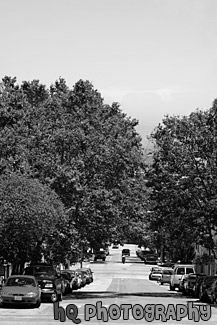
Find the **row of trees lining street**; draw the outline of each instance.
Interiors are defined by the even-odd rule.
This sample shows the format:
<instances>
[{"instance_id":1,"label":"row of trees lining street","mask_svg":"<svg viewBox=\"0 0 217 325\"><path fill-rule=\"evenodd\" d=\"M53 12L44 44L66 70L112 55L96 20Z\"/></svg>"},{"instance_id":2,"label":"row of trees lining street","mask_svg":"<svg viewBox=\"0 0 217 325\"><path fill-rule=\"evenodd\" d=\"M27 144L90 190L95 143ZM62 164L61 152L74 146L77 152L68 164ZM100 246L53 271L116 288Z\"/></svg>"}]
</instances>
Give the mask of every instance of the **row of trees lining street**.
<instances>
[{"instance_id":1,"label":"row of trees lining street","mask_svg":"<svg viewBox=\"0 0 217 325\"><path fill-rule=\"evenodd\" d=\"M166 116L150 136L154 146L152 163L147 166L144 158L141 138L136 131L138 121L129 117L121 111L118 103L105 104L101 95L89 81L79 80L71 90L62 77L48 88L37 80L25 81L18 85L15 78L5 77L0 85L0 246L2 257L13 265L15 271L19 271L27 261L39 261L43 257L48 261L57 263L74 262L86 246L97 248L111 239L122 239L129 238L136 243L142 243L147 247L153 245L167 251L173 260L191 261L194 256L196 242L205 247L215 256L216 246L215 238L217 222L216 214L217 200L217 100L209 110L197 110L188 116Z\"/></svg>"},{"instance_id":2,"label":"row of trees lining street","mask_svg":"<svg viewBox=\"0 0 217 325\"><path fill-rule=\"evenodd\" d=\"M39 261L43 255L48 260L56 262L74 261L76 253L86 241L93 248L114 237L123 238L129 230L131 222L142 223L144 216L147 195L145 183L144 162L141 139L136 131L137 121L128 117L121 111L118 102L107 106L99 93L89 81L79 80L71 90L62 77L48 88L37 80L25 81L18 85L15 78L5 76L0 85L0 212L1 217L0 230L0 246L2 257L13 264L15 268L21 267L27 261ZM134 237L142 237L143 233L134 233Z\"/></svg>"},{"instance_id":3,"label":"row of trees lining street","mask_svg":"<svg viewBox=\"0 0 217 325\"><path fill-rule=\"evenodd\" d=\"M151 135L154 147L153 159L153 163L148 166L147 171L148 186L151 188L151 208L149 212L147 221L149 225L151 233L156 233L155 240L167 250L174 260L189 261L194 257L195 245L197 243L205 247L215 258L216 246L217 208L217 100L215 100L212 107L208 110L197 110L188 116L166 116Z\"/></svg>"}]
</instances>

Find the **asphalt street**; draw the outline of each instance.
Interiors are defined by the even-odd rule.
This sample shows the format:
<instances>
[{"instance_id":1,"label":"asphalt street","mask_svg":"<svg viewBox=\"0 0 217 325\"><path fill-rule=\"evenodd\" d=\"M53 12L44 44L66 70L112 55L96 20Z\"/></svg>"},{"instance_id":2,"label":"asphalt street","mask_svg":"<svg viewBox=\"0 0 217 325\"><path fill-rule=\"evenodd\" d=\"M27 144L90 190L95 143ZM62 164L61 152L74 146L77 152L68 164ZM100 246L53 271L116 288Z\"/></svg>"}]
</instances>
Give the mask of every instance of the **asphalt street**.
<instances>
[{"instance_id":1,"label":"asphalt street","mask_svg":"<svg viewBox=\"0 0 217 325\"><path fill-rule=\"evenodd\" d=\"M168 285L161 285L154 281L150 281L148 278L151 266L146 265L136 257L136 245L126 245L123 247L131 249L131 256L126 259L126 263L122 265L121 258L121 246L117 249L110 249L110 254L105 261L87 262L84 264L90 266L94 273L94 282L79 290L75 291L70 295L63 297L63 301L56 305L49 303L42 303L39 309L23 307L7 308L0 308L0 324L23 324L21 325L32 324L34 325L57 324L64 322L73 324L80 321L80 324L101 324L105 323L122 324L135 324L148 323L161 324L165 322L169 324L188 324L197 323L216 324L217 320L217 306L211 306L200 302L199 300L184 296L178 291L171 292ZM202 315L205 319L209 316L204 313L210 309L211 317L208 321L202 319ZM193 307L197 309L195 313L191 312ZM191 321L189 315L193 318Z\"/></svg>"}]
</instances>

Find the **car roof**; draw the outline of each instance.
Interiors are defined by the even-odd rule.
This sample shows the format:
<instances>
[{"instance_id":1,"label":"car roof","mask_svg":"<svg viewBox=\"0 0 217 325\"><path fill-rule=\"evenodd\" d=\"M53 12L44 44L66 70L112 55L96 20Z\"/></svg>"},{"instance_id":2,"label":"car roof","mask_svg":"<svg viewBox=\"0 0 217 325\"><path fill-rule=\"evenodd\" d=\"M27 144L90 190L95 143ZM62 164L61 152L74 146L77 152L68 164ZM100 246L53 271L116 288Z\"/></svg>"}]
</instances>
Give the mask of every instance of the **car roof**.
<instances>
[{"instance_id":1,"label":"car roof","mask_svg":"<svg viewBox=\"0 0 217 325\"><path fill-rule=\"evenodd\" d=\"M194 265L192 264L176 264L175 263L174 268L181 267L193 267L194 269Z\"/></svg>"}]
</instances>

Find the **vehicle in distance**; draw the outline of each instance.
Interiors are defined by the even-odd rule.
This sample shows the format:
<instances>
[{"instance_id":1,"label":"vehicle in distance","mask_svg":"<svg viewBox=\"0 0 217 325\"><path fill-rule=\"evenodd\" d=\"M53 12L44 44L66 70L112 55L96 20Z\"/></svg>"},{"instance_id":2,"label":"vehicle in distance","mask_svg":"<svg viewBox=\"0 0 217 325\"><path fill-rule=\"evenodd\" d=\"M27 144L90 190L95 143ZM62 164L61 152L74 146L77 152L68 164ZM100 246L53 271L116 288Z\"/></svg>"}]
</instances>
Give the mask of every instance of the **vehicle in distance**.
<instances>
[{"instance_id":1,"label":"vehicle in distance","mask_svg":"<svg viewBox=\"0 0 217 325\"><path fill-rule=\"evenodd\" d=\"M41 302L41 289L38 284L34 276L18 275L13 275L9 277L8 277L2 289L0 294L0 298L2 305L11 305L20 304L32 305L36 307L37 308L40 306Z\"/></svg>"},{"instance_id":2,"label":"vehicle in distance","mask_svg":"<svg viewBox=\"0 0 217 325\"><path fill-rule=\"evenodd\" d=\"M99 249L101 250L97 250L95 253L94 257L94 261L96 261L100 259L101 260L105 261L106 259L106 253L104 249Z\"/></svg>"},{"instance_id":3,"label":"vehicle in distance","mask_svg":"<svg viewBox=\"0 0 217 325\"><path fill-rule=\"evenodd\" d=\"M79 289L81 286L81 282L78 274L75 270L65 269L66 270L61 270L61 274L62 278L64 278L68 280L70 284L70 289L71 291Z\"/></svg>"},{"instance_id":4,"label":"vehicle in distance","mask_svg":"<svg viewBox=\"0 0 217 325\"><path fill-rule=\"evenodd\" d=\"M77 268L79 269L76 269L76 273L78 274L80 281L80 288L84 287L87 283L87 276L86 272L81 271L81 268Z\"/></svg>"},{"instance_id":5,"label":"vehicle in distance","mask_svg":"<svg viewBox=\"0 0 217 325\"><path fill-rule=\"evenodd\" d=\"M122 256L126 256L130 257L130 249L122 249Z\"/></svg>"},{"instance_id":6,"label":"vehicle in distance","mask_svg":"<svg viewBox=\"0 0 217 325\"><path fill-rule=\"evenodd\" d=\"M152 254L147 254L149 255L145 255L144 258L144 262L145 264L149 264L156 265L158 260L157 261L157 256Z\"/></svg>"},{"instance_id":7,"label":"vehicle in distance","mask_svg":"<svg viewBox=\"0 0 217 325\"><path fill-rule=\"evenodd\" d=\"M149 275L149 280L154 280L159 281L159 279L160 279L162 274L162 270L160 269L152 271Z\"/></svg>"},{"instance_id":8,"label":"vehicle in distance","mask_svg":"<svg viewBox=\"0 0 217 325\"><path fill-rule=\"evenodd\" d=\"M92 272L91 268L86 268L84 267L76 270L77 272L79 271L83 273L85 275L86 279L86 284L89 284L93 282L93 270Z\"/></svg>"},{"instance_id":9,"label":"vehicle in distance","mask_svg":"<svg viewBox=\"0 0 217 325\"><path fill-rule=\"evenodd\" d=\"M32 275L35 277L39 284L41 288L41 299L48 300L49 300L54 303L54 302L61 301L62 299L62 293L63 295L65 289L64 286L64 281L61 277L60 273L59 273L55 270L53 266L45 263L41 263L37 264L32 264L24 269L24 275Z\"/></svg>"}]
</instances>

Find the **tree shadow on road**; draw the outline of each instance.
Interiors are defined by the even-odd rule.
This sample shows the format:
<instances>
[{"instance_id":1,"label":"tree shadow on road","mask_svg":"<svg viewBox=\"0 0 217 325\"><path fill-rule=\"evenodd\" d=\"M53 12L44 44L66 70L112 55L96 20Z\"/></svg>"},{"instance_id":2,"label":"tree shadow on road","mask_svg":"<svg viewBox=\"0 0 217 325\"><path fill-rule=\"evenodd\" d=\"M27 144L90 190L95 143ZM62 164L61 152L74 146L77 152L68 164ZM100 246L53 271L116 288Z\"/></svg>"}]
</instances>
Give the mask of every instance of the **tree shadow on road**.
<instances>
[{"instance_id":1,"label":"tree shadow on road","mask_svg":"<svg viewBox=\"0 0 217 325\"><path fill-rule=\"evenodd\" d=\"M80 299L101 298L114 298L135 297L150 297L167 298L171 298L179 299L181 298L186 299L186 295L185 297L182 293L176 292L169 292L171 291L165 292L138 292L124 293L120 293L112 291L97 291L93 292L83 291L81 292L77 291L79 292L74 292L70 295L63 298L64 300L71 299Z\"/></svg>"}]
</instances>

